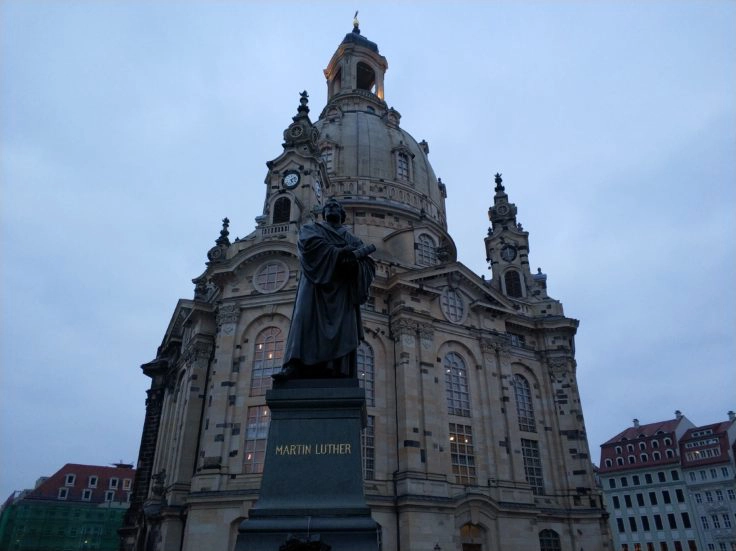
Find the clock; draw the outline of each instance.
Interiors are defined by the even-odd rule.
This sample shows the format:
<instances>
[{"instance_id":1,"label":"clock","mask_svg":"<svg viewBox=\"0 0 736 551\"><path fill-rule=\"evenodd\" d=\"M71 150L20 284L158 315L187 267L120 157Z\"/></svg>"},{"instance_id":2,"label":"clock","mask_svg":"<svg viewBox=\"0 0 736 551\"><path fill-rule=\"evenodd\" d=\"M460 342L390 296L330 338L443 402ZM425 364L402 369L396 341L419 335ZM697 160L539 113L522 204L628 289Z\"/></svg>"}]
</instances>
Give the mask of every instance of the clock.
<instances>
[{"instance_id":1,"label":"clock","mask_svg":"<svg viewBox=\"0 0 736 551\"><path fill-rule=\"evenodd\" d=\"M502 204L496 208L497 213L500 215L506 215L508 212L508 206Z\"/></svg>"},{"instance_id":2,"label":"clock","mask_svg":"<svg viewBox=\"0 0 736 551\"><path fill-rule=\"evenodd\" d=\"M300 180L300 176L298 172L294 171L287 171L282 178L282 182L284 186L288 189L292 189L298 185Z\"/></svg>"},{"instance_id":3,"label":"clock","mask_svg":"<svg viewBox=\"0 0 736 551\"><path fill-rule=\"evenodd\" d=\"M322 196L322 189L321 184L319 180L315 179L313 184L313 188L318 202L321 202Z\"/></svg>"},{"instance_id":4,"label":"clock","mask_svg":"<svg viewBox=\"0 0 736 551\"><path fill-rule=\"evenodd\" d=\"M513 261L516 257L517 251L515 247L507 244L502 247L500 254L501 258L506 261L509 262Z\"/></svg>"}]
</instances>

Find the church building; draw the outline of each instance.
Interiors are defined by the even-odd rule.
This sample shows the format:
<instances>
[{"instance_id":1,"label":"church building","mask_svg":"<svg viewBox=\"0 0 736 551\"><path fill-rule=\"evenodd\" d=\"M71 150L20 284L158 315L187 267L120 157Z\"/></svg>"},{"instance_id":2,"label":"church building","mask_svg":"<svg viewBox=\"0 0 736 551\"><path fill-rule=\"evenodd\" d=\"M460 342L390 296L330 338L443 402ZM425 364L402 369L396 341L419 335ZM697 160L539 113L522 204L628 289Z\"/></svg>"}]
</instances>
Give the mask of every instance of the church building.
<instances>
[{"instance_id":1,"label":"church building","mask_svg":"<svg viewBox=\"0 0 736 551\"><path fill-rule=\"evenodd\" d=\"M547 295L546 275L529 270L530 237L520 223L500 173L488 184L489 228L483 243L492 278L481 277L459 262L447 222L445 202L452 193L432 171L427 141L417 142L401 125L401 114L386 102L385 74L389 65L376 44L362 35L356 22L326 65L327 104L313 122L307 93L302 93L295 116L283 132L283 151L268 163L263 193L263 210L252 233L231 242L226 218L202 274L195 278L193 297L178 301L155 358L141 367L151 380L131 505L121 534L125 551L233 551L239 527L258 497L270 419L264 396L281 366L300 271L296 244L299 227L319 217L325 200L334 196L347 212L346 227L367 244L375 245L376 274L368 302L361 308L365 339L358 349L358 376L366 393L368 420L362 439L364 490L374 519L381 525L383 551L597 551L609 548L607 520L593 470L576 379L575 336L579 321L565 316L560 302Z\"/></svg>"}]
</instances>

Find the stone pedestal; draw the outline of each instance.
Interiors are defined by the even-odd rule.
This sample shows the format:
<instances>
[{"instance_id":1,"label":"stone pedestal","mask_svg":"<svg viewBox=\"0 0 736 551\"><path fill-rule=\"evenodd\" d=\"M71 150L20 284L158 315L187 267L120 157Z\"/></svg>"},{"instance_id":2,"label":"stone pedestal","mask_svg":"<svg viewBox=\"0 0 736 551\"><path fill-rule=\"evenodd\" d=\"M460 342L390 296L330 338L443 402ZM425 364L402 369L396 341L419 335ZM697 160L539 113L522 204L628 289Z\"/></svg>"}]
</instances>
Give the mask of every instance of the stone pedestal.
<instances>
[{"instance_id":1,"label":"stone pedestal","mask_svg":"<svg viewBox=\"0 0 736 551\"><path fill-rule=\"evenodd\" d=\"M235 551L277 551L281 549L313 549L337 551L378 551L380 547L380 527L371 517L363 492L360 432L365 420L365 395L355 379L317 379L313 380L292 380L277 384L267 394L267 403L271 412L271 418L260 497L239 530Z\"/></svg>"}]
</instances>

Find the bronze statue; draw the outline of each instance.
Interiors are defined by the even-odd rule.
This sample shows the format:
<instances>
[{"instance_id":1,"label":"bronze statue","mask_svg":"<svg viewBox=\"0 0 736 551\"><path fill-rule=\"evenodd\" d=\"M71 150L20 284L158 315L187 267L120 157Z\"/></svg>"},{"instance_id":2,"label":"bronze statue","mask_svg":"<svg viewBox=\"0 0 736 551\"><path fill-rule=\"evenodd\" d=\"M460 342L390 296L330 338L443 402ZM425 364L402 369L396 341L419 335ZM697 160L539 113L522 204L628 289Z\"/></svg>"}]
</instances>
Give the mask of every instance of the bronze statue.
<instances>
[{"instance_id":1,"label":"bronze statue","mask_svg":"<svg viewBox=\"0 0 736 551\"><path fill-rule=\"evenodd\" d=\"M342 225L345 220L345 211L334 197L323 206L323 221L305 224L299 231L298 248L302 272L300 278L281 372L273 376L276 381L295 378L357 377L356 352L363 335L360 307L368 298L369 289L375 274L375 263L369 255L376 249L374 245L365 245Z\"/></svg>"}]
</instances>

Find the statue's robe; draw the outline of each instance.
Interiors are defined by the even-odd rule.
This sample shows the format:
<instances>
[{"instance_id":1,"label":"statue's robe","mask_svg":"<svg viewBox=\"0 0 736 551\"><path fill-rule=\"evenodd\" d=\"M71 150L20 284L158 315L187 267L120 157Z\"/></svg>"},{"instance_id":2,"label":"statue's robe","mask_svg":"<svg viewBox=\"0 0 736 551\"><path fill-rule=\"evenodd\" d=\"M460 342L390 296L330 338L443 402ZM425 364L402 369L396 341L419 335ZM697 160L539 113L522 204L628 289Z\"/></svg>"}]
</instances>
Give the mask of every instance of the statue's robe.
<instances>
[{"instance_id":1,"label":"statue's robe","mask_svg":"<svg viewBox=\"0 0 736 551\"><path fill-rule=\"evenodd\" d=\"M302 270L284 356L284 366L297 368L301 377L330 375L329 376L355 377L355 352L363 336L360 305L367 300L370 286L375 274L375 263L370 257L359 258L349 270L339 261L340 250L347 246L358 248L363 246L362 241L353 235L343 226L335 227L326 222L317 222L303 225L299 233L298 248Z\"/></svg>"}]
</instances>

